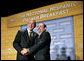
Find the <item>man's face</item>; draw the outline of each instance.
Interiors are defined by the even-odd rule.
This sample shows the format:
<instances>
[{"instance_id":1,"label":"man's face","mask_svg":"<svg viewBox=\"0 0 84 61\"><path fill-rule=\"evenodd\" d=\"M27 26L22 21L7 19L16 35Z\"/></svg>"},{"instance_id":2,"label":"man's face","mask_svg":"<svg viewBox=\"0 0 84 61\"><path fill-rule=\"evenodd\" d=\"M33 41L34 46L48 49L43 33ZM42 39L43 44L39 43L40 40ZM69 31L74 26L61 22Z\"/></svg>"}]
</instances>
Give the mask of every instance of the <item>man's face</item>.
<instances>
[{"instance_id":1,"label":"man's face","mask_svg":"<svg viewBox=\"0 0 84 61\"><path fill-rule=\"evenodd\" d=\"M45 31L46 29L45 27L44 29L44 24L40 23L38 26L38 32L41 33Z\"/></svg>"},{"instance_id":2,"label":"man's face","mask_svg":"<svg viewBox=\"0 0 84 61\"><path fill-rule=\"evenodd\" d=\"M28 23L28 28L31 32L34 28L35 24L33 20L30 20Z\"/></svg>"}]
</instances>

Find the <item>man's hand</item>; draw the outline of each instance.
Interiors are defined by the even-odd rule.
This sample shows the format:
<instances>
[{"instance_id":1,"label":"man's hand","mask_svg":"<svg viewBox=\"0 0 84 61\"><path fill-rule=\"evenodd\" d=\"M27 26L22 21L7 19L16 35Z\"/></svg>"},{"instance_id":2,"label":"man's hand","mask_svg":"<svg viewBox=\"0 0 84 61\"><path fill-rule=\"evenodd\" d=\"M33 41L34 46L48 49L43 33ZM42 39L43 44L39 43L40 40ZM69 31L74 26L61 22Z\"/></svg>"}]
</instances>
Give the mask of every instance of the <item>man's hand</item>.
<instances>
[{"instance_id":1,"label":"man's hand","mask_svg":"<svg viewBox=\"0 0 84 61\"><path fill-rule=\"evenodd\" d=\"M21 52L22 55L28 55L30 53L29 50L30 49L23 48L23 50Z\"/></svg>"},{"instance_id":2,"label":"man's hand","mask_svg":"<svg viewBox=\"0 0 84 61\"><path fill-rule=\"evenodd\" d=\"M24 55L28 52L26 48L23 48L23 50L21 50L21 54Z\"/></svg>"}]
</instances>

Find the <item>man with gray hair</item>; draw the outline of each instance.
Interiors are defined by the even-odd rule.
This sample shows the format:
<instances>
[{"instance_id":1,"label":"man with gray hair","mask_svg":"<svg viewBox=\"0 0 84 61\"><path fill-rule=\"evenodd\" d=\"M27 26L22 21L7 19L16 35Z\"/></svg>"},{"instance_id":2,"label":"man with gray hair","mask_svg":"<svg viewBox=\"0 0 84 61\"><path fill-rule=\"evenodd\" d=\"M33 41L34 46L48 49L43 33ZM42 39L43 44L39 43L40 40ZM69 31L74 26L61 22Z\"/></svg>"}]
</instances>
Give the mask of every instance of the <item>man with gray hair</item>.
<instances>
[{"instance_id":1,"label":"man with gray hair","mask_svg":"<svg viewBox=\"0 0 84 61\"><path fill-rule=\"evenodd\" d=\"M28 28L24 30L19 30L17 34L13 43L13 47L16 49L17 53L17 60L34 60L34 55L33 54L29 55L25 55L25 51L24 48L30 48L32 45L33 47L33 45L35 42L35 40L38 35L38 34L33 31L33 30L36 26L36 22L34 20L30 20L30 22L29 20L27 26L28 24Z\"/></svg>"}]
</instances>

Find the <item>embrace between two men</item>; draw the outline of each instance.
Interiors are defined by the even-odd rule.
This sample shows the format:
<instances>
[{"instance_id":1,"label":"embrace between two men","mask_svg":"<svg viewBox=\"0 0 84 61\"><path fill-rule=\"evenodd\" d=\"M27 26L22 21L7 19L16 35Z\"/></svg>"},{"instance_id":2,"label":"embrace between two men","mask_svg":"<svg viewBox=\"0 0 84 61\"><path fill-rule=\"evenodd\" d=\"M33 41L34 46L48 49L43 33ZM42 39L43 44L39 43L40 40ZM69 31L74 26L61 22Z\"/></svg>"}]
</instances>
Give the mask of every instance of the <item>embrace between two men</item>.
<instances>
[{"instance_id":1,"label":"embrace between two men","mask_svg":"<svg viewBox=\"0 0 84 61\"><path fill-rule=\"evenodd\" d=\"M13 43L13 47L16 49L17 53L17 60L50 60L50 47L51 37L49 33L49 32L46 31L47 28L45 24L43 23L38 24L37 31L38 29L39 34L38 34L32 30L36 27L36 22L33 20L31 20L27 22L29 23L26 25L28 25L27 29L23 30L19 30L17 34Z\"/></svg>"}]
</instances>

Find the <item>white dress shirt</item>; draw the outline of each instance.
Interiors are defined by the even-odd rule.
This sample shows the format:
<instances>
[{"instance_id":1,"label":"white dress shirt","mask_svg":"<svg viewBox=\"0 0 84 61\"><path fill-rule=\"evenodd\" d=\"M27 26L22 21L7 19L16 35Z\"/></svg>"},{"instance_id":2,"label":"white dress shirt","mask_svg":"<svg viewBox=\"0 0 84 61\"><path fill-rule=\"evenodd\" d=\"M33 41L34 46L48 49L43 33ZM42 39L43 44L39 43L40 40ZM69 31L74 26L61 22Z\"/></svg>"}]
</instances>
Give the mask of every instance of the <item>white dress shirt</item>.
<instances>
[{"instance_id":1,"label":"white dress shirt","mask_svg":"<svg viewBox=\"0 0 84 61\"><path fill-rule=\"evenodd\" d=\"M31 31L27 28L28 34L29 35L31 34L29 33L33 31Z\"/></svg>"}]
</instances>

